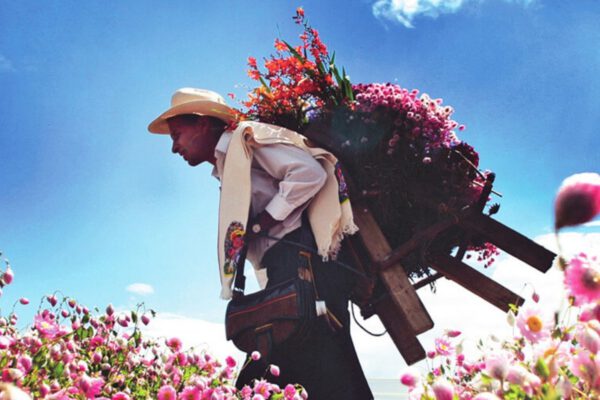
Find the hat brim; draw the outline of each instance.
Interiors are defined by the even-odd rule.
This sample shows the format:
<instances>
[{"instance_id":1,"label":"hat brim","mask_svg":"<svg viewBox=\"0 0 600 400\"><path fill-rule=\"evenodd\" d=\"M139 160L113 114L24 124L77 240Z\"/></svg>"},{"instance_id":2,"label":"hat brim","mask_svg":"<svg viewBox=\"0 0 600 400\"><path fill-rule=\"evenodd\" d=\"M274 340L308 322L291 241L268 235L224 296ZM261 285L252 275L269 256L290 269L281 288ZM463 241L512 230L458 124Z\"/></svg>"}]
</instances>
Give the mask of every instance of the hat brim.
<instances>
[{"instance_id":1,"label":"hat brim","mask_svg":"<svg viewBox=\"0 0 600 400\"><path fill-rule=\"evenodd\" d=\"M179 115L188 114L192 114L204 116L210 116L218 118L227 123L229 123L236 120L236 113L231 107L217 102L202 100L197 100L178 105L170 108L149 124L148 128L149 132L159 134L170 134L170 129L166 119Z\"/></svg>"}]
</instances>

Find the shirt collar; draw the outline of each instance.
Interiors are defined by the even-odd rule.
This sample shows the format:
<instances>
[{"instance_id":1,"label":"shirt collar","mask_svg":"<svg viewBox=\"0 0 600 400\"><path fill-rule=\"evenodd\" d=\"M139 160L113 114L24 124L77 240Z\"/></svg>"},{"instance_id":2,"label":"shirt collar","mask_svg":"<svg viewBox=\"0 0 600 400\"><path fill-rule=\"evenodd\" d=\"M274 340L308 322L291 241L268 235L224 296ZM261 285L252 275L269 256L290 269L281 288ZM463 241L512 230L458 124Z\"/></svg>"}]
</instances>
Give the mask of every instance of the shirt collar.
<instances>
[{"instance_id":1,"label":"shirt collar","mask_svg":"<svg viewBox=\"0 0 600 400\"><path fill-rule=\"evenodd\" d=\"M230 142L232 137L232 131L225 131L221 136L215 148L215 156L216 162L211 175L220 180L221 176L222 176L225 157Z\"/></svg>"}]
</instances>

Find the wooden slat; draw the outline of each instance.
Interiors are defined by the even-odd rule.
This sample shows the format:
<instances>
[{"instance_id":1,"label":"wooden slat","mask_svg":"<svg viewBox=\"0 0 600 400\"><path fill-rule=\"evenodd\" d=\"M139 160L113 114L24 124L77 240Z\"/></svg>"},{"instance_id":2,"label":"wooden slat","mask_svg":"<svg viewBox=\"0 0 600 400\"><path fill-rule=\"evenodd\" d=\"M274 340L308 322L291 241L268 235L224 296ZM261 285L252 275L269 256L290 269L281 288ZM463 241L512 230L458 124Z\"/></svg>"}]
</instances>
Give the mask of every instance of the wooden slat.
<instances>
[{"instance_id":1,"label":"wooden slat","mask_svg":"<svg viewBox=\"0 0 600 400\"><path fill-rule=\"evenodd\" d=\"M379 264L379 268L385 269L399 261L406 256L424 241L429 241L436 237L441 232L456 224L471 213L471 209L466 209L456 214L449 216L442 220L437 222L413 235L409 240L405 242L385 256Z\"/></svg>"},{"instance_id":2,"label":"wooden slat","mask_svg":"<svg viewBox=\"0 0 600 400\"><path fill-rule=\"evenodd\" d=\"M378 276L385 286L392 301L390 307L397 313L402 313L416 334L425 332L433 327L433 322L430 316L409 280L407 275L401 264L398 262L386 269L378 272ZM373 262L380 262L390 253L391 248L387 240L381 231L374 218L368 209L362 206L355 206L353 209L355 222L359 228L359 234L362 242L370 257Z\"/></svg>"},{"instance_id":3,"label":"wooden slat","mask_svg":"<svg viewBox=\"0 0 600 400\"><path fill-rule=\"evenodd\" d=\"M467 229L478 232L484 236L487 240L508 253L542 272L546 272L551 267L556 254L541 246L528 238L486 215L480 214L473 214L459 221L459 225Z\"/></svg>"},{"instance_id":4,"label":"wooden slat","mask_svg":"<svg viewBox=\"0 0 600 400\"><path fill-rule=\"evenodd\" d=\"M388 334L392 339L398 350L408 365L411 365L426 358L426 352L416 336L415 332L411 329L410 324L402 313L396 313L393 300L390 296L386 296L376 304L375 311L386 329Z\"/></svg>"},{"instance_id":5,"label":"wooden slat","mask_svg":"<svg viewBox=\"0 0 600 400\"><path fill-rule=\"evenodd\" d=\"M445 255L430 255L427 260L431 262L431 267L443 274L446 278L450 279L497 307L506 312L509 310L509 304L521 305L525 300L521 297L473 268L451 256Z\"/></svg>"}]
</instances>

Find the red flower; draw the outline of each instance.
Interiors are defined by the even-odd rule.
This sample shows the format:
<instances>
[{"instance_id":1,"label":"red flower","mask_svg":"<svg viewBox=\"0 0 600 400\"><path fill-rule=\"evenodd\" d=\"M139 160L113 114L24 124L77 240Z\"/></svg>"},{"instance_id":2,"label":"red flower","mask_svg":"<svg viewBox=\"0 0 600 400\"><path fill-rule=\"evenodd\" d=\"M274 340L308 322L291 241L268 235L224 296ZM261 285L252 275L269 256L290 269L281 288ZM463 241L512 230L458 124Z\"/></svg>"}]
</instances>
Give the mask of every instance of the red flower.
<instances>
[{"instance_id":1,"label":"red flower","mask_svg":"<svg viewBox=\"0 0 600 400\"><path fill-rule=\"evenodd\" d=\"M275 43L274 45L276 50L279 51L284 51L288 50L288 48L286 44L282 41L278 39L275 39Z\"/></svg>"},{"instance_id":2,"label":"red flower","mask_svg":"<svg viewBox=\"0 0 600 400\"><path fill-rule=\"evenodd\" d=\"M248 57L248 64L251 68L256 69L257 69L257 62L255 58L253 57Z\"/></svg>"}]
</instances>

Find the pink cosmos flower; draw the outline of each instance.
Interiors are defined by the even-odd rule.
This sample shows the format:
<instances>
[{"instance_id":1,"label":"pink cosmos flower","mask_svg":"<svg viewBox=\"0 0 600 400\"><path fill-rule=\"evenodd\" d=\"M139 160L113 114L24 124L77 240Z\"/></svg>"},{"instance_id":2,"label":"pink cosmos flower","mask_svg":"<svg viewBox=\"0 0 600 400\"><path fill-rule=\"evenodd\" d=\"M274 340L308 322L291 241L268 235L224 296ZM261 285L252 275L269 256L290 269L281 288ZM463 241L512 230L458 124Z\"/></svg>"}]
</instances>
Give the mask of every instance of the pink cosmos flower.
<instances>
[{"instance_id":1,"label":"pink cosmos flower","mask_svg":"<svg viewBox=\"0 0 600 400\"><path fill-rule=\"evenodd\" d=\"M600 175L597 173L591 173L581 173L570 176L563 181L558 191L555 201L555 229L557 230L566 226L575 226L587 222L591 220L600 213Z\"/></svg>"},{"instance_id":2,"label":"pink cosmos flower","mask_svg":"<svg viewBox=\"0 0 600 400\"><path fill-rule=\"evenodd\" d=\"M599 362L595 355L586 350L581 350L576 356L571 359L570 368L574 375L588 383L594 384L598 376L600 367Z\"/></svg>"},{"instance_id":3,"label":"pink cosmos flower","mask_svg":"<svg viewBox=\"0 0 600 400\"><path fill-rule=\"evenodd\" d=\"M180 400L200 400L201 398L201 393L200 389L194 386L188 386L184 388L179 397Z\"/></svg>"},{"instance_id":4,"label":"pink cosmos flower","mask_svg":"<svg viewBox=\"0 0 600 400\"><path fill-rule=\"evenodd\" d=\"M240 393L242 397L243 400L249 400L251 395L252 395L252 389L247 385L246 385L241 389Z\"/></svg>"},{"instance_id":5,"label":"pink cosmos flower","mask_svg":"<svg viewBox=\"0 0 600 400\"><path fill-rule=\"evenodd\" d=\"M295 388L292 384L288 384L284 389L283 393L286 400L292 400L297 393L296 389Z\"/></svg>"},{"instance_id":6,"label":"pink cosmos flower","mask_svg":"<svg viewBox=\"0 0 600 400\"><path fill-rule=\"evenodd\" d=\"M600 262L596 256L589 257L586 253L581 252L578 255L571 259L565 271L564 281L568 291L575 300L575 305L580 305L594 302L600 298Z\"/></svg>"},{"instance_id":7,"label":"pink cosmos flower","mask_svg":"<svg viewBox=\"0 0 600 400\"><path fill-rule=\"evenodd\" d=\"M131 400L130 397L127 393L123 392L116 392L111 398L111 400Z\"/></svg>"},{"instance_id":8,"label":"pink cosmos flower","mask_svg":"<svg viewBox=\"0 0 600 400\"><path fill-rule=\"evenodd\" d=\"M253 388L255 393L260 395L264 397L264 398L268 398L270 395L271 390L270 383L263 379L259 379L261 380L255 380L254 386Z\"/></svg>"},{"instance_id":9,"label":"pink cosmos flower","mask_svg":"<svg viewBox=\"0 0 600 400\"><path fill-rule=\"evenodd\" d=\"M173 351L178 351L181 349L182 345L182 343L180 339L176 337L175 337L168 339L166 343Z\"/></svg>"},{"instance_id":10,"label":"pink cosmos flower","mask_svg":"<svg viewBox=\"0 0 600 400\"><path fill-rule=\"evenodd\" d=\"M79 387L82 391L87 399L92 399L96 398L101 391L105 383L104 379L100 377L94 378L84 375L82 379L81 379L79 383Z\"/></svg>"},{"instance_id":11,"label":"pink cosmos flower","mask_svg":"<svg viewBox=\"0 0 600 400\"><path fill-rule=\"evenodd\" d=\"M544 320L544 318L538 307L531 307L519 310L516 323L522 335L532 343L536 343L543 339L544 339L550 336L549 329L550 324Z\"/></svg>"},{"instance_id":12,"label":"pink cosmos flower","mask_svg":"<svg viewBox=\"0 0 600 400\"><path fill-rule=\"evenodd\" d=\"M443 338L436 338L434 342L435 342L435 348L436 352L440 355L445 356L451 355L454 349L451 343L447 339Z\"/></svg>"}]
</instances>

